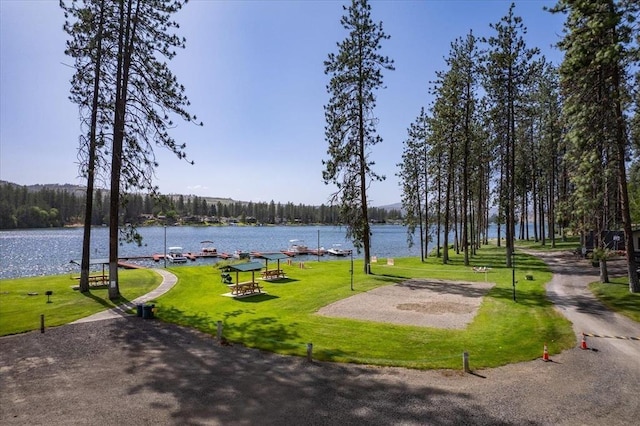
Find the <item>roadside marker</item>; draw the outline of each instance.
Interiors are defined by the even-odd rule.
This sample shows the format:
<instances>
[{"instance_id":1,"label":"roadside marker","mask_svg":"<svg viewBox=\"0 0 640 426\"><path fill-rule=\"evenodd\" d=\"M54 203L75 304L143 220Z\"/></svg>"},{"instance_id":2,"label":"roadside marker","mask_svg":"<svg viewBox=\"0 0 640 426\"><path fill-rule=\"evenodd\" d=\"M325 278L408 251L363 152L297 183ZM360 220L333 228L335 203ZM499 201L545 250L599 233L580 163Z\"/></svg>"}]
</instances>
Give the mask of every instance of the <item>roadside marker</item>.
<instances>
[{"instance_id":1,"label":"roadside marker","mask_svg":"<svg viewBox=\"0 0 640 426\"><path fill-rule=\"evenodd\" d=\"M632 336L617 336L605 335L601 335L590 333L583 333L585 336L601 338L606 338L624 340L629 340L640 341L640 337Z\"/></svg>"},{"instance_id":2,"label":"roadside marker","mask_svg":"<svg viewBox=\"0 0 640 426\"><path fill-rule=\"evenodd\" d=\"M543 349L543 361L547 362L548 360L549 362L549 356L547 344L545 342Z\"/></svg>"},{"instance_id":3,"label":"roadside marker","mask_svg":"<svg viewBox=\"0 0 640 426\"><path fill-rule=\"evenodd\" d=\"M584 333L582 333L582 339L580 348L584 350L587 350L588 348L586 341L586 338Z\"/></svg>"}]
</instances>

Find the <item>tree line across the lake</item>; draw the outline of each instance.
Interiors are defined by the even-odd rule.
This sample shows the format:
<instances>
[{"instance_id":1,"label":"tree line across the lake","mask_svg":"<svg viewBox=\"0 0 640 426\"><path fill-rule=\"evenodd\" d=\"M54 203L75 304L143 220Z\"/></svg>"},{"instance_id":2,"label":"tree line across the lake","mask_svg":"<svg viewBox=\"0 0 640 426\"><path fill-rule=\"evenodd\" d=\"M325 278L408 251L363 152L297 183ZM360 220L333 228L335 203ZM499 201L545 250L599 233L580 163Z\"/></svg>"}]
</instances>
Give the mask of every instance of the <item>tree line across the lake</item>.
<instances>
[{"instance_id":1,"label":"tree line across the lake","mask_svg":"<svg viewBox=\"0 0 640 426\"><path fill-rule=\"evenodd\" d=\"M337 207L324 205L314 206L301 204L273 202L246 202L229 199L215 199L190 195L168 195L154 196L147 194L127 194L121 214L123 223L129 223L137 225L154 224L216 224L220 223L305 224L317 223L331 225L340 225ZM0 229L50 228L81 224L84 219L86 195L86 188L69 185L53 185L21 186L7 182L0 182ZM91 220L92 225L99 226L109 223L109 191L96 190L93 199L94 204ZM379 223L402 220L400 210L374 207L370 211L371 220Z\"/></svg>"}]
</instances>

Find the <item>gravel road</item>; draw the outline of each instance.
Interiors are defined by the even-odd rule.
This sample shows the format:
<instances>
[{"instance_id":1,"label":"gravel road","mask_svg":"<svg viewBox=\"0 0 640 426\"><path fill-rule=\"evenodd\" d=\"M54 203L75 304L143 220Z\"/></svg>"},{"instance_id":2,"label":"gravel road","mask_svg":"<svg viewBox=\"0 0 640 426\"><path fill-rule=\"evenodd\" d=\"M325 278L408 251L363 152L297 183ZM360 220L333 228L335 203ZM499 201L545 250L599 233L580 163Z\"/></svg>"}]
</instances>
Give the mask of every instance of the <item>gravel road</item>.
<instances>
[{"instance_id":1,"label":"gravel road","mask_svg":"<svg viewBox=\"0 0 640 426\"><path fill-rule=\"evenodd\" d=\"M533 361L467 374L449 371L425 371L313 362L244 348L240 345L222 346L211 337L196 331L157 321L119 315L110 319L72 324L47 330L0 338L0 425L119 425L123 424L192 425L451 425L465 424L508 425L632 425L640 418L640 341L606 338L588 338L590 350L573 349L552 357L552 362ZM586 283L593 280L595 271L567 255L545 259L556 273L548 288L549 294L562 312L573 322L576 333L640 336L640 326L607 311L585 290Z\"/></svg>"}]
</instances>

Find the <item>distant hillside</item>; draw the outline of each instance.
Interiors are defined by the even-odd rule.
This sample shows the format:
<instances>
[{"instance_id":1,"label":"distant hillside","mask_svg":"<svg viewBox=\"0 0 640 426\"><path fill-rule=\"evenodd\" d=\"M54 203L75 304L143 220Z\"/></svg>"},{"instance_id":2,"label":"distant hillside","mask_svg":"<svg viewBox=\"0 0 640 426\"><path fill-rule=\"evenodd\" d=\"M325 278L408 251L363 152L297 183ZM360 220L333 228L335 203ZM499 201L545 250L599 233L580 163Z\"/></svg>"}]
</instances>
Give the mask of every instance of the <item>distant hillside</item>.
<instances>
[{"instance_id":1,"label":"distant hillside","mask_svg":"<svg viewBox=\"0 0 640 426\"><path fill-rule=\"evenodd\" d=\"M396 203L380 206L377 208L388 210L386 211L394 210L398 210L398 211L402 210L402 205L401 201Z\"/></svg>"},{"instance_id":2,"label":"distant hillside","mask_svg":"<svg viewBox=\"0 0 640 426\"><path fill-rule=\"evenodd\" d=\"M29 192L36 192L44 189L56 191L59 190L70 192L76 195L84 195L86 191L86 187L84 186L71 184L46 184L24 185L19 185L8 181L0 180L0 185L10 185L16 187L26 187ZM240 201L227 197L198 196L198 198L206 200L207 204L214 205L219 202L225 205L233 204L238 202L245 205L249 202L247 201ZM402 204L400 203L391 204L377 207L388 211L393 210L401 210ZM185 200L193 199L194 195L190 194L162 194L175 200L182 195Z\"/></svg>"},{"instance_id":3,"label":"distant hillside","mask_svg":"<svg viewBox=\"0 0 640 426\"><path fill-rule=\"evenodd\" d=\"M243 201L238 201L231 198L225 197L227 198L218 197L202 196L198 196L199 199L203 199L210 205L214 205L219 202L224 205L232 204L238 202L242 204L246 204L249 202ZM168 196L175 201L175 200L181 196L186 200L192 200L195 196L191 194L187 195L183 194L162 194Z\"/></svg>"},{"instance_id":4,"label":"distant hillside","mask_svg":"<svg viewBox=\"0 0 640 426\"><path fill-rule=\"evenodd\" d=\"M46 184L24 185L19 185L8 181L0 180L0 185L8 185L13 186L19 188L26 187L28 192L35 192L43 190L51 190L55 191L59 190L74 193L77 195L83 194L87 191L85 186L70 184Z\"/></svg>"}]
</instances>

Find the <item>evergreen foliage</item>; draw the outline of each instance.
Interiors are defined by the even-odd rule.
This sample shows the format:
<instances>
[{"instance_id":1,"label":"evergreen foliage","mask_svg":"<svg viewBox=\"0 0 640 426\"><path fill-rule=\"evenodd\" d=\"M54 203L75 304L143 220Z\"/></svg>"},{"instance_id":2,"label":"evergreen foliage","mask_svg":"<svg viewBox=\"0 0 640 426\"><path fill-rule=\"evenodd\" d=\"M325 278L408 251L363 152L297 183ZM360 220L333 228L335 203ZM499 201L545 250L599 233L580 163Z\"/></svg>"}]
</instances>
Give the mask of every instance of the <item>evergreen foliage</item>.
<instances>
[{"instance_id":1,"label":"evergreen foliage","mask_svg":"<svg viewBox=\"0 0 640 426\"><path fill-rule=\"evenodd\" d=\"M163 195L158 197L151 194L126 194L127 202L122 210L121 221L139 226L159 224L210 225L233 222L252 224L310 224L341 225L337 206L314 206L289 202L242 202L229 199L215 201L194 195ZM17 229L74 226L83 223L85 210L85 190L59 188L31 188L8 183L0 183L0 229ZM91 226L105 226L109 221L109 192L101 189L94 191ZM368 214L371 221L377 223L401 221L401 211L380 207L370 207Z\"/></svg>"},{"instance_id":2,"label":"evergreen foliage","mask_svg":"<svg viewBox=\"0 0 640 426\"><path fill-rule=\"evenodd\" d=\"M137 241L141 240L134 228L120 226L120 210L127 200L120 195L142 189L156 194L153 178L157 164L153 146L165 147L181 159L186 158L184 143L179 143L169 134L175 116L187 122L197 123L197 118L186 111L189 104L184 88L166 65L176 54L176 50L185 47L185 39L171 32L179 27L172 17L183 7L183 0L121 0L112 2L101 0L73 0L70 5L60 2L68 20L64 27L70 38L67 44L67 54L75 59L76 73L72 79L71 100L80 105L81 119L91 116L86 144L81 143L80 150L81 170L87 176L88 190L81 286L81 291L89 290L85 278L88 270L89 222L91 214L94 179L102 158L108 159L110 182L109 218L110 240L110 297L119 298L117 265L119 236L122 229L127 239Z\"/></svg>"},{"instance_id":3,"label":"evergreen foliage","mask_svg":"<svg viewBox=\"0 0 640 426\"><path fill-rule=\"evenodd\" d=\"M375 91L383 86L383 70L394 70L393 61L379 53L382 41L391 37L384 33L381 22L376 24L371 17L371 7L367 0L352 0L350 7L342 6L346 13L341 19L341 23L348 32L347 38L337 44L338 53L330 53L325 63L325 73L331 77L327 89L331 97L325 108L325 138L329 146L327 152L329 158L323 162L325 169L322 176L325 183L336 185L337 189L331 200L340 206L340 217L347 228L347 237L352 239L355 248L364 250L365 272L367 272L370 256L370 237L367 190L371 182L383 180L384 176L376 174L373 170L374 162L369 159L369 153L372 146L382 142L382 138L375 132L378 121L374 113L376 102Z\"/></svg>"},{"instance_id":4,"label":"evergreen foliage","mask_svg":"<svg viewBox=\"0 0 640 426\"><path fill-rule=\"evenodd\" d=\"M552 11L567 14L565 26L565 36L558 45L566 53L560 71L563 99L563 113L567 127L567 160L570 176L574 189L571 200L579 223L583 230L594 230L596 238L606 229L615 229L615 225L622 223L625 236L630 292L640 292L640 285L633 253L630 249L633 245L631 216L627 177L627 159L632 145L629 139L629 114L632 108L632 92L627 82L630 81L630 70L637 69L640 64L637 53L638 29L637 22L639 6L636 2L605 0L560 0ZM601 282L609 281L605 261L600 261ZM597 241L596 246L599 250L606 249L602 241Z\"/></svg>"},{"instance_id":5,"label":"evergreen foliage","mask_svg":"<svg viewBox=\"0 0 640 426\"><path fill-rule=\"evenodd\" d=\"M427 248L431 233L428 215L428 183L429 179L427 161L428 157L427 134L427 117L423 107L420 114L408 129L408 137L405 141L402 156L402 162L397 165L399 169L398 175L402 191L402 205L405 212L404 223L407 227L407 242L409 247L413 246L413 236L416 230L419 229L419 237L421 258L423 262L427 254Z\"/></svg>"},{"instance_id":6,"label":"evergreen foliage","mask_svg":"<svg viewBox=\"0 0 640 426\"><path fill-rule=\"evenodd\" d=\"M519 126L524 125L523 121L526 114L526 97L534 71L532 58L539 53L537 48L528 48L524 39L527 30L521 18L514 13L515 6L513 2L507 14L498 23L490 25L496 34L487 39L489 49L485 58L484 71L484 86L494 122L491 135L498 150L499 174L499 187L498 200L500 207L499 211L506 226L505 237L507 266L511 266L514 247L517 206L516 194L522 195L527 189L517 188L519 165L523 165L522 150L517 147L524 144Z\"/></svg>"}]
</instances>

